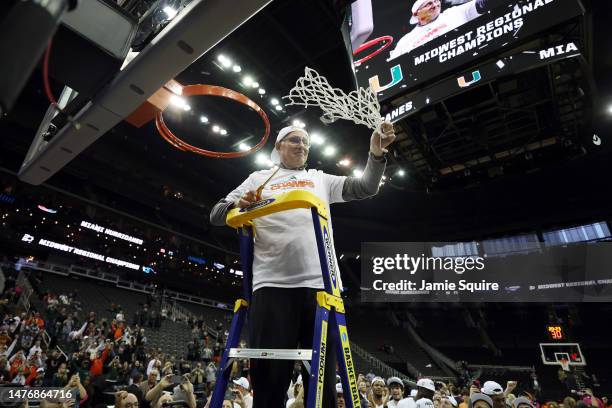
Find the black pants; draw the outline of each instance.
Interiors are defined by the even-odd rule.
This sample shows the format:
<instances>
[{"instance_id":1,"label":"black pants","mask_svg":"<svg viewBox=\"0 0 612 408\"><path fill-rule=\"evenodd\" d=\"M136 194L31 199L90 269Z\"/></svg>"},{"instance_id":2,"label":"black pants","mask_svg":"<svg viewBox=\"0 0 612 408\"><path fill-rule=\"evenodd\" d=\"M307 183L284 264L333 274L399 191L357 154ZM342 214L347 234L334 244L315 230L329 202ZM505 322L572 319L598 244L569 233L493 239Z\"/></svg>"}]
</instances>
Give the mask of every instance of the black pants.
<instances>
[{"instance_id":1,"label":"black pants","mask_svg":"<svg viewBox=\"0 0 612 408\"><path fill-rule=\"evenodd\" d=\"M318 290L309 288L271 288L265 287L254 292L249 310L249 347L256 348L288 349L295 348L312 348L313 332L316 315L316 294ZM290 384L294 362L281 360L255 360L251 361L251 376L254 398L253 408L284 408L287 390ZM325 380L323 399L323 408L336 408L335 395L336 369L336 349L328 346L326 355ZM304 402L307 402L309 375L302 366L302 375L304 386ZM327 345L331 345L331 335L328 329Z\"/></svg>"}]
</instances>

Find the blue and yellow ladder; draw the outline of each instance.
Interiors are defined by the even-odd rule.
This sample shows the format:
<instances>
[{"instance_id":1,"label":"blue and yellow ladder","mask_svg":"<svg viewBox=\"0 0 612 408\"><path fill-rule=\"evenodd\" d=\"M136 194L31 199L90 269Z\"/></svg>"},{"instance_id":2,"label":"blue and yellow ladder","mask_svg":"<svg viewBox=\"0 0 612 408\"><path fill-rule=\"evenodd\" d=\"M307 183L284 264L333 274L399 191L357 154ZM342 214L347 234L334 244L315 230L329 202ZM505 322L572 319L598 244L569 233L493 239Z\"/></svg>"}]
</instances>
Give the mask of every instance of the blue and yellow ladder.
<instances>
[{"instance_id":1,"label":"blue and yellow ladder","mask_svg":"<svg viewBox=\"0 0 612 408\"><path fill-rule=\"evenodd\" d=\"M303 362L310 374L309 383L309 394L306 400L306 408L322 408L326 351L330 347L336 347L343 390L350 390L344 393L345 405L349 408L360 408L360 401L346 324L344 304L342 299L337 275L327 208L325 204L312 193L302 190L294 190L274 197L256 202L244 209L232 209L227 215L226 224L238 230L240 239L240 252L243 269L243 287L244 299L237 299L227 342L217 373L217 379L210 407L221 408L228 383L233 359L240 358L299 360ZM252 291L253 238L255 233L253 219L278 212L298 208L303 208L311 210L325 290L317 292L317 309L313 339L313 349L253 349L237 348L240 336L247 313ZM326 344L328 331L333 335L329 338L333 344Z\"/></svg>"}]
</instances>

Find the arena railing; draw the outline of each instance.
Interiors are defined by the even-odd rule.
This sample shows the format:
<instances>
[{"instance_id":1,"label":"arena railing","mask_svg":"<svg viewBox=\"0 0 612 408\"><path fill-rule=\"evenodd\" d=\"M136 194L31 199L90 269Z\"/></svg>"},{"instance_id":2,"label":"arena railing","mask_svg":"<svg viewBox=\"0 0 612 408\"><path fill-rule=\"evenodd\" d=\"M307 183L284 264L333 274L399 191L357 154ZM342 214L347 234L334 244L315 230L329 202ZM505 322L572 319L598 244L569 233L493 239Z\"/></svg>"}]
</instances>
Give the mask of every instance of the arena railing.
<instances>
[{"instance_id":1,"label":"arena railing","mask_svg":"<svg viewBox=\"0 0 612 408\"><path fill-rule=\"evenodd\" d=\"M403 373L397 370L386 364L376 357L358 345L351 341L351 351L360 357L367 362L372 370L386 378L394 376L402 379L406 383L412 386L416 386L416 381L408 377Z\"/></svg>"},{"instance_id":2,"label":"arena railing","mask_svg":"<svg viewBox=\"0 0 612 408\"><path fill-rule=\"evenodd\" d=\"M33 289L31 284L24 271L20 270L18 277L17 282L24 287L24 291L22 297L26 294L25 288L30 288L29 295L27 295L27 299L28 309L30 304L30 298L33 293ZM42 332L42 338L44 345L48 348L51 341L51 337L45 328ZM68 357L65 353L60 347L59 345L56 345L56 349L64 356L64 358L68 359ZM0 267L0 275L4 276L4 275ZM21 302L21 297L18 303Z\"/></svg>"},{"instance_id":3,"label":"arena railing","mask_svg":"<svg viewBox=\"0 0 612 408\"><path fill-rule=\"evenodd\" d=\"M32 286L28 280L23 270L20 270L18 277L16 282L22 287L22 293L18 301L18 305L22 306L26 312L29 312L30 306L30 298L33 292Z\"/></svg>"},{"instance_id":4,"label":"arena railing","mask_svg":"<svg viewBox=\"0 0 612 408\"><path fill-rule=\"evenodd\" d=\"M118 288L135 291L143 293L152 294L156 291L155 285L149 285L136 282L122 280L118 275L108 272L91 269L75 265L66 266L47 262L38 262L37 260L36 264L31 263L23 266L23 268L33 270L38 270L64 276L74 275L115 284ZM166 290L167 297L177 300L230 311L232 310L231 305L214 300L187 294L170 290Z\"/></svg>"}]
</instances>

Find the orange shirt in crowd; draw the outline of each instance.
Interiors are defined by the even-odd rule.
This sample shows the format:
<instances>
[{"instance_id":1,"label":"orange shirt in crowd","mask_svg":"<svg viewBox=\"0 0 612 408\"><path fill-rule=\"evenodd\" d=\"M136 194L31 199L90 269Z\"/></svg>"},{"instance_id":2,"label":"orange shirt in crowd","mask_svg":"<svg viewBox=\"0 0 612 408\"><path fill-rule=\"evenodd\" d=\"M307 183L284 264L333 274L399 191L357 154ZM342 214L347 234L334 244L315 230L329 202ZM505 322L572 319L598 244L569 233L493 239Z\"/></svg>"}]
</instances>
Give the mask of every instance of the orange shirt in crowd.
<instances>
[{"instance_id":1,"label":"orange shirt in crowd","mask_svg":"<svg viewBox=\"0 0 612 408\"><path fill-rule=\"evenodd\" d=\"M102 353L101 357L92 359L92 363L91 365L90 372L91 376L98 376L102 374L103 372L103 366L108 356L109 351L108 347L107 349L106 347Z\"/></svg>"},{"instance_id":2,"label":"orange shirt in crowd","mask_svg":"<svg viewBox=\"0 0 612 408\"><path fill-rule=\"evenodd\" d=\"M122 326L118 326L114 333L114 339L116 340L120 339L123 335L123 328Z\"/></svg>"}]
</instances>

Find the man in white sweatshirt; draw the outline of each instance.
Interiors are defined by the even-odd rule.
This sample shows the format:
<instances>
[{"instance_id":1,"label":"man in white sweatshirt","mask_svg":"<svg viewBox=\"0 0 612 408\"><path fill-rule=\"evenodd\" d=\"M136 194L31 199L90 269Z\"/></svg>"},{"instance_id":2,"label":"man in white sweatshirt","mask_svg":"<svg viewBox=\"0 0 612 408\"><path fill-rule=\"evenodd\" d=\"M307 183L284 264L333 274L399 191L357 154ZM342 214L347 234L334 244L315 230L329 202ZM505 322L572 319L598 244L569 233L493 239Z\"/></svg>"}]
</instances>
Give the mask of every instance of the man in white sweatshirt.
<instances>
[{"instance_id":1,"label":"man in white sweatshirt","mask_svg":"<svg viewBox=\"0 0 612 408\"><path fill-rule=\"evenodd\" d=\"M254 222L257 233L254 244L253 275L253 294L249 310L249 347L269 349L311 348L316 311L316 293L324 288L311 212L306 209L293 209L258 218ZM270 160L281 168L254 172L244 182L216 204L212 210L210 218L213 225L224 225L227 212L232 208L246 208L257 200L257 189L271 177L261 193L261 199L265 200L281 193L297 189L310 191L327 205L335 203L367 198L376 194L386 166L385 150L395 139L392 123L383 123L380 130L371 135L368 162L361 178L330 175L319 170L305 169L310 146L310 138L308 132L300 127L290 126L283 128L278 134ZM293 365L292 361L252 360L250 369L255 408L282 407L291 376ZM335 407L335 349L331 346L327 351L323 407ZM329 229L333 247L333 232L331 220L328 220ZM308 381L304 381L304 396L308 395ZM303 378L309 378L308 372L302 371ZM329 272L341 276L338 270Z\"/></svg>"}]
</instances>

